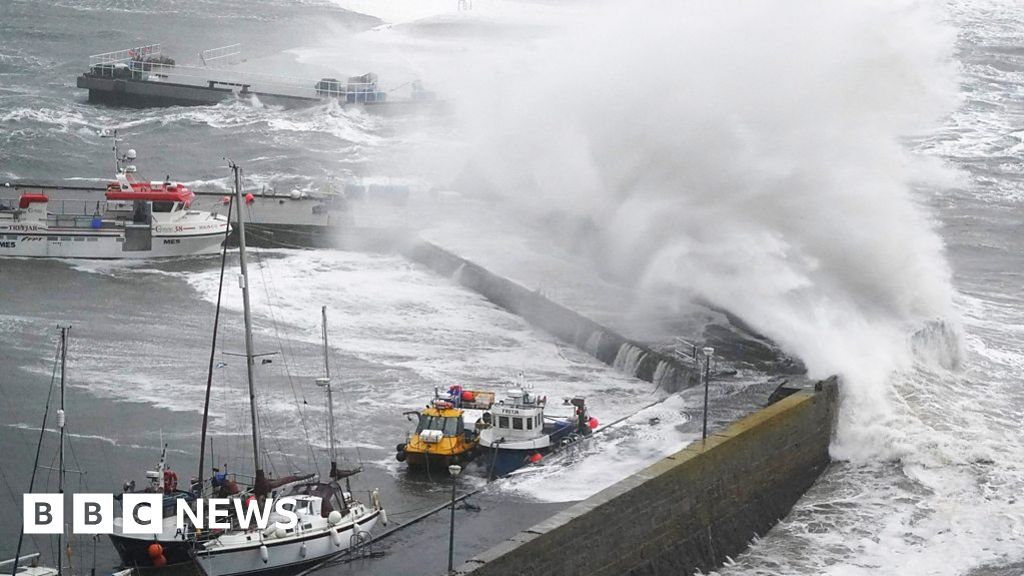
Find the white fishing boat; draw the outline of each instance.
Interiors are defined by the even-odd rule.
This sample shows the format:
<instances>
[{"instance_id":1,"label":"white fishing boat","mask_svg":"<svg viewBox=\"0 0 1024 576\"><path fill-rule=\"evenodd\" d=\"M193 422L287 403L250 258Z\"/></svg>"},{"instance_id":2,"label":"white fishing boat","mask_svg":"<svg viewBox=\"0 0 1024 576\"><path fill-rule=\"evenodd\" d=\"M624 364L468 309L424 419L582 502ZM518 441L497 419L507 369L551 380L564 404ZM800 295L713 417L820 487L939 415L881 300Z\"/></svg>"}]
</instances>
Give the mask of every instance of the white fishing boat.
<instances>
[{"instance_id":1,"label":"white fishing boat","mask_svg":"<svg viewBox=\"0 0 1024 576\"><path fill-rule=\"evenodd\" d=\"M115 145L116 180L108 185L103 200L52 200L44 193L23 193L19 197L0 200L0 256L106 259L166 258L217 253L230 226L226 217L191 209L194 193L178 181L144 182L136 179L135 150L130 150L123 156L119 156Z\"/></svg>"}]
</instances>

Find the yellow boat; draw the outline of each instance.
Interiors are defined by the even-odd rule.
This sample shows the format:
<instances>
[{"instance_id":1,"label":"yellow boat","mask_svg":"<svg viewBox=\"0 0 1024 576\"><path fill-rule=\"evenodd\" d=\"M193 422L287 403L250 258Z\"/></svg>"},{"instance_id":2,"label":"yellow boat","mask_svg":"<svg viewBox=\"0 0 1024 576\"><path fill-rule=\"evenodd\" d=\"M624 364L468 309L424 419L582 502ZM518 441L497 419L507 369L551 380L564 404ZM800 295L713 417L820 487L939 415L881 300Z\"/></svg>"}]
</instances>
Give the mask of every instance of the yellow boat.
<instances>
[{"instance_id":1,"label":"yellow boat","mask_svg":"<svg viewBox=\"0 0 1024 576\"><path fill-rule=\"evenodd\" d=\"M396 446L396 459L400 462L407 462L411 469L423 469L428 467L445 468L452 464L464 464L472 460L478 440L477 422L484 411L489 410L494 401L494 394L490 392L467 390L452 386L446 395L435 392L435 399L418 412L407 412L407 416L418 416L416 431L408 436L405 442Z\"/></svg>"}]
</instances>

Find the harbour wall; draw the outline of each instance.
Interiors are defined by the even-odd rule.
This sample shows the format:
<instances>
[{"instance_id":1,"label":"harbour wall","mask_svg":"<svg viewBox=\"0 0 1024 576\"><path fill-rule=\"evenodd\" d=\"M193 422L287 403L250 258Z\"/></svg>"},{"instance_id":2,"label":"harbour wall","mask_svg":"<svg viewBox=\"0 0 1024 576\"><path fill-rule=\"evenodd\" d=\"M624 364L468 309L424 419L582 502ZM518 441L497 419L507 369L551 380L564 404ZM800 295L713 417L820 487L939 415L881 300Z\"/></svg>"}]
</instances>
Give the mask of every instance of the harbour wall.
<instances>
[{"instance_id":1,"label":"harbour wall","mask_svg":"<svg viewBox=\"0 0 1024 576\"><path fill-rule=\"evenodd\" d=\"M830 463L828 449L838 408L838 383L834 377L789 396L664 459L477 556L456 570L456 574L478 576L516 575L533 576L677 576L710 571L747 548L751 540L765 533L785 515Z\"/></svg>"},{"instance_id":2,"label":"harbour wall","mask_svg":"<svg viewBox=\"0 0 1024 576\"><path fill-rule=\"evenodd\" d=\"M695 382L695 375L692 367L676 358L656 351L641 343L629 340L617 332L599 324L537 292L496 274L437 245L418 239L409 239L401 249L404 256L441 274L453 278L462 285L479 293L495 304L521 317L558 338L589 353L604 363L671 392L690 386Z\"/></svg>"}]
</instances>

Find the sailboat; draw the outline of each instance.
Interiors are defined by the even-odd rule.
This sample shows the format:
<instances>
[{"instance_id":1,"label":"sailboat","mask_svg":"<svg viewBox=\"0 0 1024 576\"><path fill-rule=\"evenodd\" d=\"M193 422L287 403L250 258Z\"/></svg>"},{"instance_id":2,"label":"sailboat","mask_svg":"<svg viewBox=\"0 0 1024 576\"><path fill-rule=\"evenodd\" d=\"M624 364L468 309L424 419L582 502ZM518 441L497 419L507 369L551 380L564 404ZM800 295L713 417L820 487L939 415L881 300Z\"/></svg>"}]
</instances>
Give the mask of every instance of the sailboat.
<instances>
[{"instance_id":1,"label":"sailboat","mask_svg":"<svg viewBox=\"0 0 1024 576\"><path fill-rule=\"evenodd\" d=\"M369 506L355 499L347 485L347 477L356 471L341 471L337 465L329 365L327 358L326 309L323 310L324 325L325 377L317 382L327 389L330 415L329 434L332 463L328 482L311 482L295 487L289 497L294 499L292 510L298 517L297 525L287 529L273 522L265 529L233 530L212 539L196 543L195 558L207 576L234 576L272 572L296 572L368 541L372 530L379 521L386 522L386 513L381 505L378 491L372 491ZM255 480L252 495L259 501L267 497L270 489L262 464L254 369L254 359L244 218L239 214L237 225L239 243L240 281L243 297L243 310ZM231 167L234 173L236 204L243 207L239 167L232 162ZM345 489L338 482L342 478L346 479Z\"/></svg>"},{"instance_id":2,"label":"sailboat","mask_svg":"<svg viewBox=\"0 0 1024 576\"><path fill-rule=\"evenodd\" d=\"M324 353L324 377L317 379L316 384L327 388L331 461L330 475L326 483L315 479L268 479L263 468L257 407L252 330L252 309L250 303L245 223L240 213L238 218L240 278L245 326L246 361L252 426L252 454L255 471L251 490L230 490L234 497L264 499L287 495L295 501L286 505L299 519L293 528L281 527L272 514L266 529L233 529L220 534L204 533L201 539L194 532L183 534L174 532L173 519L165 519L164 532L148 539L132 541L132 549L137 552L138 544L160 544L164 555L173 550L180 552L183 543L188 545L188 556L198 563L207 576L236 576L271 573L278 574L295 573L372 540L371 531L380 523L387 524L387 513L381 504L379 490L371 492L369 504L356 500L347 480L359 471L338 468L334 423L334 411L327 337L327 309L323 309ZM234 179L234 194L237 206L243 206L241 179L241 170L237 164L231 163ZM206 417L204 417L202 448L206 442ZM200 468L202 473L204 450L200 454ZM199 489L204 491L205 485L200 476ZM172 560L165 556L162 564ZM215 477L214 482L224 482Z\"/></svg>"},{"instance_id":3,"label":"sailboat","mask_svg":"<svg viewBox=\"0 0 1024 576\"><path fill-rule=\"evenodd\" d=\"M66 574L63 564L63 541L65 537L62 531L57 537L57 567L40 566L37 564L40 553L21 555L24 534L23 530L19 535L14 558L0 562L0 573L9 573L13 576L62 576ZM61 326L60 353L60 384L59 407L57 411L57 425L59 432L58 492L63 496L66 471L65 464L65 426L66 422L64 400L67 346L70 327ZM41 427L35 462L30 482L29 493L34 489L36 472L38 468L39 453L42 447L42 438L46 428L46 424L49 408L49 400L47 400L47 411L44 415Z\"/></svg>"}]
</instances>

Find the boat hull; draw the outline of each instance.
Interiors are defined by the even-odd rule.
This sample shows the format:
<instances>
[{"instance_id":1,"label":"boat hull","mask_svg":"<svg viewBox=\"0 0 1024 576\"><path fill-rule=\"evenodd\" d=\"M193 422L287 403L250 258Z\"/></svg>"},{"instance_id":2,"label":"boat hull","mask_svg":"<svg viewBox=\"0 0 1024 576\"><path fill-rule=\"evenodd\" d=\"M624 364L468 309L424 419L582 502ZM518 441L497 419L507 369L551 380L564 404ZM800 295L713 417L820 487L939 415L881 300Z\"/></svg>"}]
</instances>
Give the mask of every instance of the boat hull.
<instances>
[{"instance_id":1,"label":"boat hull","mask_svg":"<svg viewBox=\"0 0 1024 576\"><path fill-rule=\"evenodd\" d=\"M300 535L282 539L268 539L260 541L260 532L253 532L252 545L219 549L198 550L195 557L207 576L239 576L243 574L259 574L265 576L295 574L311 565L348 550L353 536L353 524L347 523L335 528L339 536L339 543L335 543L329 532L320 532L310 535ZM357 522L358 530L369 532L375 527L380 517L380 510L373 510ZM261 545L267 546L267 562L263 561L260 550Z\"/></svg>"},{"instance_id":2,"label":"boat hull","mask_svg":"<svg viewBox=\"0 0 1024 576\"><path fill-rule=\"evenodd\" d=\"M475 455L475 451L469 450L462 453L450 455L442 455L419 452L412 452L406 451L404 454L404 461L410 471L440 470L446 471L448 467L453 464L457 464L463 466L472 461Z\"/></svg>"},{"instance_id":3,"label":"boat hull","mask_svg":"<svg viewBox=\"0 0 1024 576\"><path fill-rule=\"evenodd\" d=\"M219 253L225 236L223 230L210 233L189 235L179 234L169 235L153 234L145 245L137 249L123 231L95 233L88 231L54 230L26 232L14 231L0 227L0 256L35 258L99 259L138 259L169 258Z\"/></svg>"},{"instance_id":4,"label":"boat hull","mask_svg":"<svg viewBox=\"0 0 1024 576\"><path fill-rule=\"evenodd\" d=\"M482 441L478 449L478 457L487 473L488 478L495 478L507 475L519 468L530 463L537 455L543 456L558 450L565 442L570 442L575 428L566 424L550 433L531 442L511 442L504 445L500 443L489 445Z\"/></svg>"},{"instance_id":5,"label":"boat hull","mask_svg":"<svg viewBox=\"0 0 1024 576\"><path fill-rule=\"evenodd\" d=\"M152 558L148 554L149 546L156 542L160 544L168 565L178 564L191 561L191 550L194 543L184 540L161 540L157 541L152 539L144 540L120 534L108 534L110 539L124 566L129 567L144 567L153 566Z\"/></svg>"},{"instance_id":6,"label":"boat hull","mask_svg":"<svg viewBox=\"0 0 1024 576\"><path fill-rule=\"evenodd\" d=\"M186 538L177 528L176 515L168 515L162 519L161 532L152 534L124 534L122 530L122 521L119 517L114 520L114 532L108 536L125 567L153 566L153 562L149 554L149 546L155 543L159 543L163 550L163 554L169 565L190 561L193 542L190 538Z\"/></svg>"}]
</instances>

